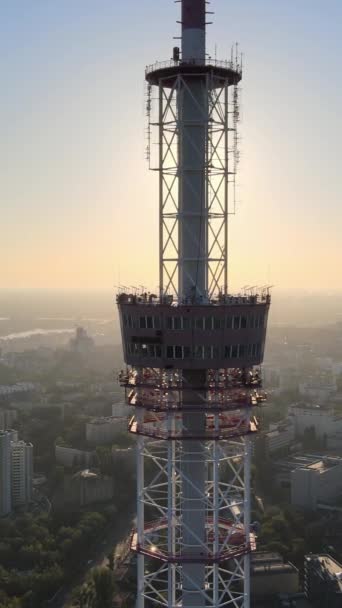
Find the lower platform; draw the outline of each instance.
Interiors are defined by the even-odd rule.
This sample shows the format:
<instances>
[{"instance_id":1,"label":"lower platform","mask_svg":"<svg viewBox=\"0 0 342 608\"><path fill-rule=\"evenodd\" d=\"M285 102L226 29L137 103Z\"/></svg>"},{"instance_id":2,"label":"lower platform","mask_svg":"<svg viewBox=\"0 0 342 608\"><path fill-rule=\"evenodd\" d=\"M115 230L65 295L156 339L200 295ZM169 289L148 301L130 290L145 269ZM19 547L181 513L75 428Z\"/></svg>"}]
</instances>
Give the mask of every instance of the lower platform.
<instances>
[{"instance_id":1,"label":"lower platform","mask_svg":"<svg viewBox=\"0 0 342 608\"><path fill-rule=\"evenodd\" d=\"M173 430L168 429L168 418L162 414L151 413L146 415L139 422L134 415L129 422L128 429L130 433L147 437L166 440L196 440L201 441L224 440L230 439L258 432L258 423L256 417L250 418L244 414L226 415L222 414L216 415L218 419L218 423L216 424L213 415L206 415L206 425L203 432L199 433L187 428L183 425L182 414L173 415L174 426ZM192 415L196 416L196 413Z\"/></svg>"},{"instance_id":2,"label":"lower platform","mask_svg":"<svg viewBox=\"0 0 342 608\"><path fill-rule=\"evenodd\" d=\"M166 519L162 519L151 522L144 527L144 543L138 543L138 535L137 530L133 532L131 540L131 549L135 552L168 563L192 563L215 564L246 555L252 551L256 551L256 541L254 532L250 532L249 537L249 542L246 542L246 535L243 525L226 519L220 518L217 525L217 538L215 539L215 530L213 518L208 518L205 525L206 533L206 537L202 547L201 547L194 552L186 551L179 540L175 544L175 551L170 553L167 549L167 540L169 525ZM180 533L180 526L175 525L176 535L177 536L178 527ZM214 546L215 540L218 549L214 552Z\"/></svg>"}]
</instances>

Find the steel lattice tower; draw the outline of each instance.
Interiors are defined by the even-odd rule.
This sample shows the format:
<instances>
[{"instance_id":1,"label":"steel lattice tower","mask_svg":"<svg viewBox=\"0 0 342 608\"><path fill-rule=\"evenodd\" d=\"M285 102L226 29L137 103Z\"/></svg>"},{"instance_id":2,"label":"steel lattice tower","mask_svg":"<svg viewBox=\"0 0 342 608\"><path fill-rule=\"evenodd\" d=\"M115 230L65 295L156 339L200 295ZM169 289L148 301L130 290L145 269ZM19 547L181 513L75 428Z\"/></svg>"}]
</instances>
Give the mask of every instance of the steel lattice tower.
<instances>
[{"instance_id":1,"label":"steel lattice tower","mask_svg":"<svg viewBox=\"0 0 342 608\"><path fill-rule=\"evenodd\" d=\"M270 297L267 290L245 292L237 296L228 294L227 273L228 239L227 235L228 205L235 182L237 158L238 85L241 79L241 64L237 58L223 62L206 57L206 0L182 0L182 54L175 48L173 60L148 67L146 71L148 94L149 133L157 132L159 154L155 168L159 174L159 240L160 294L122 292L117 296L125 361L128 367L120 376L128 404L135 408L128 429L137 436L137 527L132 536L132 549L137 553L137 608L164 606L171 608L237 607L250 608L249 557L255 546L255 536L250 519L250 434L257 432L257 421L251 411L266 398L261 387L260 366L263 356ZM157 98L155 114L152 107Z\"/></svg>"}]
</instances>

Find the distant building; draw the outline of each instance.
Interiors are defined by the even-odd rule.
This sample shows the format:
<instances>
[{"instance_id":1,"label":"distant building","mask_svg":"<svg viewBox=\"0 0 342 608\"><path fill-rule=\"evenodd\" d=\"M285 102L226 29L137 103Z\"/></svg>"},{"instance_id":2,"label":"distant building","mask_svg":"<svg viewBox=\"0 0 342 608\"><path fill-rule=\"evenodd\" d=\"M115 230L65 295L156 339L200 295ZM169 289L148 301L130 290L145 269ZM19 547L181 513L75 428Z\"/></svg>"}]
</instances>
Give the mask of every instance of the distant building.
<instances>
[{"instance_id":1,"label":"distant building","mask_svg":"<svg viewBox=\"0 0 342 608\"><path fill-rule=\"evenodd\" d=\"M12 503L13 507L29 504L32 500L33 478L33 445L30 443L26 443L23 441L16 441L11 443L11 485Z\"/></svg>"},{"instance_id":2,"label":"distant building","mask_svg":"<svg viewBox=\"0 0 342 608\"><path fill-rule=\"evenodd\" d=\"M30 504L32 498L33 470L33 446L22 441L18 441L18 435L17 431L9 430L4 431L0 431L0 516L8 515L14 507Z\"/></svg>"},{"instance_id":3,"label":"distant building","mask_svg":"<svg viewBox=\"0 0 342 608\"><path fill-rule=\"evenodd\" d=\"M293 423L291 419L278 423L270 424L270 430L264 433L262 437L265 443L265 450L267 454L271 454L279 450L287 448L294 442L295 438L295 428Z\"/></svg>"},{"instance_id":4,"label":"distant building","mask_svg":"<svg viewBox=\"0 0 342 608\"><path fill-rule=\"evenodd\" d=\"M327 446L326 446L328 450L333 450L337 452L342 452L342 430L338 430L338 431L332 434L327 437Z\"/></svg>"},{"instance_id":5,"label":"distant building","mask_svg":"<svg viewBox=\"0 0 342 608\"><path fill-rule=\"evenodd\" d=\"M112 416L118 418L127 418L127 407L125 402L124 401L120 401L112 404Z\"/></svg>"},{"instance_id":6,"label":"distant building","mask_svg":"<svg viewBox=\"0 0 342 608\"><path fill-rule=\"evenodd\" d=\"M55 451L56 463L63 466L67 468L71 468L76 466L83 467L91 467L96 460L96 456L93 452L81 450L66 446L55 445Z\"/></svg>"},{"instance_id":7,"label":"distant building","mask_svg":"<svg viewBox=\"0 0 342 608\"><path fill-rule=\"evenodd\" d=\"M11 511L12 507L11 494L11 431L0 431L0 517L8 515Z\"/></svg>"},{"instance_id":8,"label":"distant building","mask_svg":"<svg viewBox=\"0 0 342 608\"><path fill-rule=\"evenodd\" d=\"M34 383L26 382L20 382L10 385L0 385L0 400L5 401L12 397L24 399L25 398L36 391L38 387Z\"/></svg>"},{"instance_id":9,"label":"distant building","mask_svg":"<svg viewBox=\"0 0 342 608\"><path fill-rule=\"evenodd\" d=\"M91 504L105 502L111 500L114 495L114 488L113 479L110 477L106 477L95 471L90 469L86 469L76 473L71 479L66 479L64 484L65 496L65 502L71 502L78 505L80 507L84 507Z\"/></svg>"},{"instance_id":10,"label":"distant building","mask_svg":"<svg viewBox=\"0 0 342 608\"><path fill-rule=\"evenodd\" d=\"M86 330L82 327L77 327L74 337L70 339L69 344L71 350L82 353L87 352L94 348L94 340L87 334Z\"/></svg>"},{"instance_id":11,"label":"distant building","mask_svg":"<svg viewBox=\"0 0 342 608\"><path fill-rule=\"evenodd\" d=\"M289 412L289 416L293 421L296 435L303 435L306 429L314 428L317 438L322 439L342 430L342 416L335 414L333 408L326 408L319 405L313 405L306 403L298 403L291 406Z\"/></svg>"},{"instance_id":12,"label":"distant building","mask_svg":"<svg viewBox=\"0 0 342 608\"><path fill-rule=\"evenodd\" d=\"M280 554L271 552L253 552L251 555L251 581L252 597L257 605L262 605L271 598L275 598L278 593L297 593L299 589L299 573L297 568L291 563L285 563L283 558Z\"/></svg>"},{"instance_id":13,"label":"distant building","mask_svg":"<svg viewBox=\"0 0 342 608\"><path fill-rule=\"evenodd\" d=\"M325 504L334 501L342 495L342 458L324 456L319 458L314 462L303 464L297 468L291 471L291 503L295 506L309 509L316 510L320 503Z\"/></svg>"},{"instance_id":14,"label":"distant building","mask_svg":"<svg viewBox=\"0 0 342 608\"><path fill-rule=\"evenodd\" d=\"M117 433L126 429L126 418L122 419L115 416L111 416L109 417L104 417L96 418L86 424L86 438L88 442L94 445L101 445L110 444L114 440Z\"/></svg>"},{"instance_id":15,"label":"distant building","mask_svg":"<svg viewBox=\"0 0 342 608\"><path fill-rule=\"evenodd\" d=\"M136 464L135 459L136 461L136 452L135 448L131 447L124 448L116 447L112 447L112 462L113 464L132 471L134 470Z\"/></svg>"},{"instance_id":16,"label":"distant building","mask_svg":"<svg viewBox=\"0 0 342 608\"><path fill-rule=\"evenodd\" d=\"M303 592L292 594L294 593L280 593L277 597L277 604L272 604L272 608L314 608L313 604L308 600Z\"/></svg>"},{"instance_id":17,"label":"distant building","mask_svg":"<svg viewBox=\"0 0 342 608\"><path fill-rule=\"evenodd\" d=\"M305 596L311 601L313 608L341 608L342 604L342 565L328 555L306 555L304 563Z\"/></svg>"},{"instance_id":18,"label":"distant building","mask_svg":"<svg viewBox=\"0 0 342 608\"><path fill-rule=\"evenodd\" d=\"M337 390L336 378L332 373L328 372L321 372L321 373L313 375L308 378L303 382L299 382L299 391L302 396L315 400L323 402L327 401Z\"/></svg>"},{"instance_id":19,"label":"distant building","mask_svg":"<svg viewBox=\"0 0 342 608\"><path fill-rule=\"evenodd\" d=\"M288 367L284 368L279 368L279 392L285 392L298 389L300 378L300 373L297 367Z\"/></svg>"},{"instance_id":20,"label":"distant building","mask_svg":"<svg viewBox=\"0 0 342 608\"><path fill-rule=\"evenodd\" d=\"M0 430L6 430L12 428L14 422L16 421L17 417L17 411L14 409L0 409Z\"/></svg>"}]
</instances>

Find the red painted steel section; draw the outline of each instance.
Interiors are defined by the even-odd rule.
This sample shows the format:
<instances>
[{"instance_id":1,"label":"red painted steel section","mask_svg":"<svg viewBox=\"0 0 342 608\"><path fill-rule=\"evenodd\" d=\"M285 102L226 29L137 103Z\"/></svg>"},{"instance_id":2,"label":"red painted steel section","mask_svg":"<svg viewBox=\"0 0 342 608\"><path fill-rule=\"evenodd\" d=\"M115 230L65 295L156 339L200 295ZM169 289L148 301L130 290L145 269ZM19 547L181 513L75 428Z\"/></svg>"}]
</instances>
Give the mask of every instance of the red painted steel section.
<instances>
[{"instance_id":1,"label":"red painted steel section","mask_svg":"<svg viewBox=\"0 0 342 608\"><path fill-rule=\"evenodd\" d=\"M206 5L205 0L182 0L182 23L183 29L201 29L205 30L206 10Z\"/></svg>"}]
</instances>

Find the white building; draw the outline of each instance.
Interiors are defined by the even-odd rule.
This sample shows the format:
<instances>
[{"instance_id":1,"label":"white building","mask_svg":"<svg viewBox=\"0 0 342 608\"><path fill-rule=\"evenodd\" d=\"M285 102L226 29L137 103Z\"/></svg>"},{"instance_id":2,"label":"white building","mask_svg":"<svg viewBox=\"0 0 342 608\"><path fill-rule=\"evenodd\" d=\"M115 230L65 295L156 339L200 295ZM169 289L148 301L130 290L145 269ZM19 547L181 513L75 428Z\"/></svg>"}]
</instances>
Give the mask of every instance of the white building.
<instances>
[{"instance_id":1,"label":"white building","mask_svg":"<svg viewBox=\"0 0 342 608\"><path fill-rule=\"evenodd\" d=\"M324 402L328 400L333 394L337 392L337 387L336 378L331 372L327 373L323 372L316 375L311 376L304 381L299 383L299 393L303 396L317 401Z\"/></svg>"},{"instance_id":2,"label":"white building","mask_svg":"<svg viewBox=\"0 0 342 608\"><path fill-rule=\"evenodd\" d=\"M115 416L111 416L109 417L102 417L94 419L86 424L86 438L88 442L94 445L103 445L112 443L117 433L126 429L126 420Z\"/></svg>"},{"instance_id":3,"label":"white building","mask_svg":"<svg viewBox=\"0 0 342 608\"><path fill-rule=\"evenodd\" d=\"M327 504L341 496L342 496L342 458L338 457L329 457L325 456L315 461L291 471L291 503L295 506L309 509L316 510L319 503Z\"/></svg>"},{"instance_id":4,"label":"white building","mask_svg":"<svg viewBox=\"0 0 342 608\"><path fill-rule=\"evenodd\" d=\"M270 424L270 430L264 434L266 452L270 454L279 450L289 447L295 438L295 427L291 419L278 423Z\"/></svg>"},{"instance_id":5,"label":"white building","mask_svg":"<svg viewBox=\"0 0 342 608\"><path fill-rule=\"evenodd\" d=\"M0 412L0 429L3 430L11 429L12 425L13 427L13 421L14 423L17 418L17 411L14 409L1 409Z\"/></svg>"},{"instance_id":6,"label":"white building","mask_svg":"<svg viewBox=\"0 0 342 608\"><path fill-rule=\"evenodd\" d=\"M333 409L329 408L324 408L319 405L314 405L303 403L299 403L290 407L289 412L289 416L293 421L296 435L303 435L305 430L313 427L318 438L323 439L325 436L328 437L342 430L342 417L335 414Z\"/></svg>"},{"instance_id":7,"label":"white building","mask_svg":"<svg viewBox=\"0 0 342 608\"><path fill-rule=\"evenodd\" d=\"M28 382L19 382L12 385L0 385L0 397L5 397L19 395L34 392L37 388L35 384Z\"/></svg>"},{"instance_id":8,"label":"white building","mask_svg":"<svg viewBox=\"0 0 342 608\"><path fill-rule=\"evenodd\" d=\"M11 498L11 431L0 431L0 517L7 515L11 512L12 505Z\"/></svg>"},{"instance_id":9,"label":"white building","mask_svg":"<svg viewBox=\"0 0 342 608\"><path fill-rule=\"evenodd\" d=\"M30 503L32 499L33 475L33 445L30 443L26 443L23 441L13 441L11 444L11 484L12 504L14 507L22 505L26 505Z\"/></svg>"},{"instance_id":10,"label":"white building","mask_svg":"<svg viewBox=\"0 0 342 608\"><path fill-rule=\"evenodd\" d=\"M32 445L31 448L31 457L29 467L24 462L24 468L19 466L17 455L14 446L22 443L26 445L24 442L18 442L18 432L9 428L8 430L0 430L0 517L7 515L12 511L12 507L19 504L16 499L17 495L17 484L21 481L25 487L25 493L29 493L30 482L32 487ZM26 473L31 470L31 475ZM15 494L12 493L15 486Z\"/></svg>"}]
</instances>

